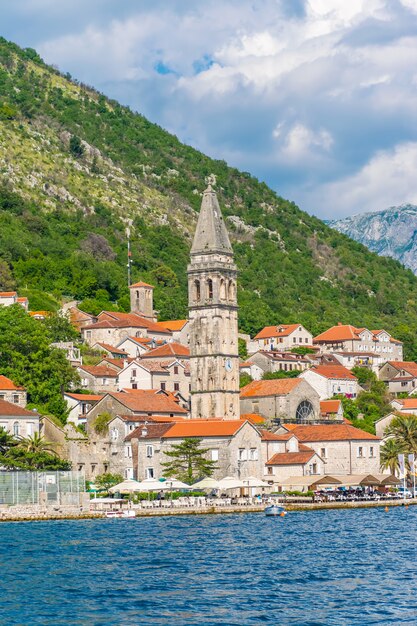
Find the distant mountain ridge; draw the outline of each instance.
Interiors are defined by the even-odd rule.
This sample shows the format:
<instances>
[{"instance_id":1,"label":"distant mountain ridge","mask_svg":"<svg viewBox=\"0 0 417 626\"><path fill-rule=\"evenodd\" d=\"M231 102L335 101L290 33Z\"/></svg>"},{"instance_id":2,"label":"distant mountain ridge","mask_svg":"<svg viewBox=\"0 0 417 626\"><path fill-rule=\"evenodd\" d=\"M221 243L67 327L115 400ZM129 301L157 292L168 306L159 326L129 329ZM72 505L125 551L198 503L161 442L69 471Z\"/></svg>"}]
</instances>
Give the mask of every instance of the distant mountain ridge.
<instances>
[{"instance_id":1,"label":"distant mountain ridge","mask_svg":"<svg viewBox=\"0 0 417 626\"><path fill-rule=\"evenodd\" d=\"M366 213L357 215L340 220L327 222L331 227L363 244L371 250L382 256L387 256L396 259L417 274L417 205L405 204L373 213Z\"/></svg>"}]
</instances>

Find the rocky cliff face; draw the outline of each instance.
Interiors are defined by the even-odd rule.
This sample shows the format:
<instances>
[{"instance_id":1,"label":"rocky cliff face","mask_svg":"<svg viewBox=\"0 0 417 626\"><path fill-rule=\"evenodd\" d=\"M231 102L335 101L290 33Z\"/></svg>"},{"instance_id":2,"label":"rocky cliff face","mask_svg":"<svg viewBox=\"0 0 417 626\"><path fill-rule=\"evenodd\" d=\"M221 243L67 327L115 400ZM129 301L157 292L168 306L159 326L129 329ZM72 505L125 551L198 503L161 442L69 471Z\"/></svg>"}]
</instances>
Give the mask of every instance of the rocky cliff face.
<instances>
[{"instance_id":1,"label":"rocky cliff face","mask_svg":"<svg viewBox=\"0 0 417 626\"><path fill-rule=\"evenodd\" d=\"M393 207L379 212L362 214L346 218L342 220L328 222L332 227L363 244L380 255L392 257L398 260L417 274L417 205L406 204L401 206Z\"/></svg>"}]
</instances>

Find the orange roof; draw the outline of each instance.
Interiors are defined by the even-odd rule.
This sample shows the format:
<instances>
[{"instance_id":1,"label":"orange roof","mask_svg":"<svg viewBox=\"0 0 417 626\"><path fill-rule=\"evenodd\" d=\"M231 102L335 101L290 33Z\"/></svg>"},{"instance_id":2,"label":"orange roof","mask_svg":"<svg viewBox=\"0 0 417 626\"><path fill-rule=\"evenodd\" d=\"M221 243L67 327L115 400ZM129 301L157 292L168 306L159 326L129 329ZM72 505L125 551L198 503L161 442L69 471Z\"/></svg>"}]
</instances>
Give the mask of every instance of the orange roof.
<instances>
[{"instance_id":1,"label":"orange roof","mask_svg":"<svg viewBox=\"0 0 417 626\"><path fill-rule=\"evenodd\" d=\"M180 406L173 396L159 393L154 390L127 390L130 392L112 392L108 394L133 412L164 414L164 413L186 415L188 411Z\"/></svg>"},{"instance_id":2,"label":"orange roof","mask_svg":"<svg viewBox=\"0 0 417 626\"><path fill-rule=\"evenodd\" d=\"M294 332L301 324L282 324L280 325L268 326L263 328L253 339L265 339L280 336L288 336Z\"/></svg>"},{"instance_id":3,"label":"orange roof","mask_svg":"<svg viewBox=\"0 0 417 626\"><path fill-rule=\"evenodd\" d=\"M304 425L284 424L283 426L294 434L302 442L333 441L366 440L370 440L379 441L379 438L374 435L345 423L338 424L314 425Z\"/></svg>"},{"instance_id":4,"label":"orange roof","mask_svg":"<svg viewBox=\"0 0 417 626\"><path fill-rule=\"evenodd\" d=\"M316 454L314 450L303 450L305 451L292 452L278 453L273 456L269 461L267 461L266 465L303 465L310 461L311 458Z\"/></svg>"},{"instance_id":5,"label":"orange roof","mask_svg":"<svg viewBox=\"0 0 417 626\"><path fill-rule=\"evenodd\" d=\"M281 434L273 433L267 430L261 430L261 434L263 442L264 441L280 441L285 442L294 437L293 433L290 432Z\"/></svg>"},{"instance_id":6,"label":"orange roof","mask_svg":"<svg viewBox=\"0 0 417 626\"><path fill-rule=\"evenodd\" d=\"M1 375L0 376L0 390L24 390L24 388L20 386L16 386L13 382L12 380L5 376Z\"/></svg>"},{"instance_id":7,"label":"orange roof","mask_svg":"<svg viewBox=\"0 0 417 626\"><path fill-rule=\"evenodd\" d=\"M40 316L46 317L51 315L51 312L49 311L31 311L30 310L29 315L33 317Z\"/></svg>"},{"instance_id":8,"label":"orange roof","mask_svg":"<svg viewBox=\"0 0 417 626\"><path fill-rule=\"evenodd\" d=\"M173 424L169 430L163 435L163 438L206 437L229 437L234 435L243 425L245 423L240 420L212 420L196 419L194 420L186 420Z\"/></svg>"},{"instance_id":9,"label":"orange roof","mask_svg":"<svg viewBox=\"0 0 417 626\"><path fill-rule=\"evenodd\" d=\"M99 365L95 366L86 366L82 365L84 366L79 366L79 369L86 372L95 377L110 377L117 378L118 372L108 367Z\"/></svg>"},{"instance_id":10,"label":"orange roof","mask_svg":"<svg viewBox=\"0 0 417 626\"><path fill-rule=\"evenodd\" d=\"M320 402L320 410L322 414L336 413L339 411L341 404L341 400L326 400Z\"/></svg>"},{"instance_id":11,"label":"orange roof","mask_svg":"<svg viewBox=\"0 0 417 626\"><path fill-rule=\"evenodd\" d=\"M23 302L27 302L28 300L28 298L26 297L18 297L17 300L17 302L21 303Z\"/></svg>"},{"instance_id":12,"label":"orange roof","mask_svg":"<svg viewBox=\"0 0 417 626\"><path fill-rule=\"evenodd\" d=\"M240 417L241 420L245 420L255 424L262 424L265 422L265 418L262 416L258 414L252 413L248 413L244 414L241 414Z\"/></svg>"},{"instance_id":13,"label":"orange roof","mask_svg":"<svg viewBox=\"0 0 417 626\"><path fill-rule=\"evenodd\" d=\"M342 379L357 380L357 378L352 374L350 370L341 365L332 365L320 365L312 367L309 371L316 373L326 378L331 379Z\"/></svg>"},{"instance_id":14,"label":"orange roof","mask_svg":"<svg viewBox=\"0 0 417 626\"><path fill-rule=\"evenodd\" d=\"M168 330L172 332L182 330L185 325L187 324L188 320L186 319L182 319L180 320L175 320L161 321L157 322L158 324L159 325Z\"/></svg>"},{"instance_id":15,"label":"orange roof","mask_svg":"<svg viewBox=\"0 0 417 626\"><path fill-rule=\"evenodd\" d=\"M320 334L313 339L314 342L321 341L327 342L338 341L344 341L354 339L359 340L359 332L363 331L363 328L359 329L351 325L337 324L339 325L334 326Z\"/></svg>"},{"instance_id":16,"label":"orange roof","mask_svg":"<svg viewBox=\"0 0 417 626\"><path fill-rule=\"evenodd\" d=\"M396 369L401 370L405 370L405 371L414 375L417 375L417 363L413 362L393 361L389 361L388 363L393 367Z\"/></svg>"},{"instance_id":17,"label":"orange roof","mask_svg":"<svg viewBox=\"0 0 417 626\"><path fill-rule=\"evenodd\" d=\"M11 292L0 292L0 297L10 297L17 296L17 292L13 291Z\"/></svg>"},{"instance_id":18,"label":"orange roof","mask_svg":"<svg viewBox=\"0 0 417 626\"><path fill-rule=\"evenodd\" d=\"M126 313L106 311L103 311L99 314L97 322L83 327L83 329L115 328L144 328L151 332L171 334L170 331L163 328L156 323L135 313Z\"/></svg>"},{"instance_id":19,"label":"orange roof","mask_svg":"<svg viewBox=\"0 0 417 626\"><path fill-rule=\"evenodd\" d=\"M145 287L149 288L154 289L154 286L153 286L142 281L140 281L138 282L133 284L128 288Z\"/></svg>"},{"instance_id":20,"label":"orange roof","mask_svg":"<svg viewBox=\"0 0 417 626\"><path fill-rule=\"evenodd\" d=\"M296 387L300 384L302 379L298 378L294 378L290 379L278 379L255 381L250 382L250 383L242 388L240 394L241 398L250 397L259 397L281 395L287 395Z\"/></svg>"},{"instance_id":21,"label":"orange roof","mask_svg":"<svg viewBox=\"0 0 417 626\"><path fill-rule=\"evenodd\" d=\"M0 416L22 416L26 417L30 416L34 418L40 415L35 411L33 411L22 408L18 404L8 402L4 400L0 400Z\"/></svg>"},{"instance_id":22,"label":"orange roof","mask_svg":"<svg viewBox=\"0 0 417 626\"><path fill-rule=\"evenodd\" d=\"M417 409L417 398L407 398L403 399L395 399L394 401L399 403L402 405L403 409Z\"/></svg>"},{"instance_id":23,"label":"orange roof","mask_svg":"<svg viewBox=\"0 0 417 626\"><path fill-rule=\"evenodd\" d=\"M189 348L179 343L175 342L170 342L157 347L141 355L141 360L146 359L157 359L163 357L177 357L186 358L190 356Z\"/></svg>"},{"instance_id":24,"label":"orange roof","mask_svg":"<svg viewBox=\"0 0 417 626\"><path fill-rule=\"evenodd\" d=\"M94 344L93 348L98 345L99 346L112 353L113 354L119 354L128 356L126 351L123 350L106 343L102 342L96 342L98 343Z\"/></svg>"},{"instance_id":25,"label":"orange roof","mask_svg":"<svg viewBox=\"0 0 417 626\"><path fill-rule=\"evenodd\" d=\"M74 393L64 392L65 395L70 397L76 400L83 401L93 401L98 402L103 396L103 394L88 394Z\"/></svg>"}]
</instances>

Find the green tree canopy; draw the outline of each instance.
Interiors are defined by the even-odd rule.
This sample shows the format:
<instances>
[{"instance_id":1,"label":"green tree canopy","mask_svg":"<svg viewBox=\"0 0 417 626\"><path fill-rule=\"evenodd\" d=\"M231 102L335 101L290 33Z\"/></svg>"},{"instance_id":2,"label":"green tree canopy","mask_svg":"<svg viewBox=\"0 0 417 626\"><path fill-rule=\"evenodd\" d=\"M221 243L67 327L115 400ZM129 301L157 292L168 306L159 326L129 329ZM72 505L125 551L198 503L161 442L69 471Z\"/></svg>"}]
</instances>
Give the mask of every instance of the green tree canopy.
<instances>
[{"instance_id":1,"label":"green tree canopy","mask_svg":"<svg viewBox=\"0 0 417 626\"><path fill-rule=\"evenodd\" d=\"M204 477L210 477L216 469L215 462L207 459L206 455L209 450L200 447L202 440L201 438L186 438L179 444L173 445L171 449L164 454L172 460L160 464L164 467L163 475L168 478L174 477L187 483L191 484Z\"/></svg>"}]
</instances>

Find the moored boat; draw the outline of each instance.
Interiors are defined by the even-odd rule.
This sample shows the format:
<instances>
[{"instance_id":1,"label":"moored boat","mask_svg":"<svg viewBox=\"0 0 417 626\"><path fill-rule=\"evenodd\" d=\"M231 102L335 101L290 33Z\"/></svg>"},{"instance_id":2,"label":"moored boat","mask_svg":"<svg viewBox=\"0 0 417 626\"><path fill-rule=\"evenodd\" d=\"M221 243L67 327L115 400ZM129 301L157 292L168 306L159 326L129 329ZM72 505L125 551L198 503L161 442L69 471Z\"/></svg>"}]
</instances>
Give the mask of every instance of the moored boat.
<instances>
[{"instance_id":1,"label":"moored boat","mask_svg":"<svg viewBox=\"0 0 417 626\"><path fill-rule=\"evenodd\" d=\"M286 511L283 505L273 504L268 506L264 509L264 511L266 516L282 516L286 515Z\"/></svg>"},{"instance_id":2,"label":"moored boat","mask_svg":"<svg viewBox=\"0 0 417 626\"><path fill-rule=\"evenodd\" d=\"M130 509L126 509L128 510L114 510L106 511L105 513L105 517L108 518L134 518L135 516L135 511Z\"/></svg>"}]
</instances>

